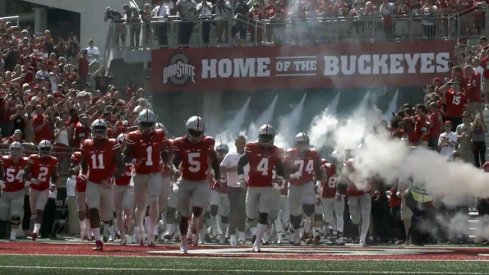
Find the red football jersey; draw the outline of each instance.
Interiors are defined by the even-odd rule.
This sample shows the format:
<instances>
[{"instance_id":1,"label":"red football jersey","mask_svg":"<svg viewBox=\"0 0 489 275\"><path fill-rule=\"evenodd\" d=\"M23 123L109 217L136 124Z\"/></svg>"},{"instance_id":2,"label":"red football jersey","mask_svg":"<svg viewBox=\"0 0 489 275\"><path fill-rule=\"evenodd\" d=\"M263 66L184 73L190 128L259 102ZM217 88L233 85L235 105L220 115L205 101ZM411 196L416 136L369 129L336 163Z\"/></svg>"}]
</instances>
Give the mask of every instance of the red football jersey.
<instances>
[{"instance_id":1,"label":"red football jersey","mask_svg":"<svg viewBox=\"0 0 489 275\"><path fill-rule=\"evenodd\" d=\"M465 94L463 93L457 93L452 89L450 89L446 94L445 96L446 100L446 113L448 117L462 117L463 112L466 104L467 102L467 98Z\"/></svg>"},{"instance_id":2,"label":"red football jersey","mask_svg":"<svg viewBox=\"0 0 489 275\"><path fill-rule=\"evenodd\" d=\"M24 185L23 176L24 169L27 164L27 158L21 157L17 163L15 163L11 156L7 155L1 158L1 160L4 172L4 184L7 186L1 192L14 192L19 191L24 189Z\"/></svg>"},{"instance_id":3,"label":"red football jersey","mask_svg":"<svg viewBox=\"0 0 489 275\"><path fill-rule=\"evenodd\" d=\"M43 191L49 188L50 181L54 171L57 166L59 162L57 158L53 156L47 157L41 157L37 154L32 154L34 155L29 156L28 161L31 167L31 172L32 178L36 179L41 182L38 184L32 184L30 185L33 190Z\"/></svg>"},{"instance_id":4,"label":"red football jersey","mask_svg":"<svg viewBox=\"0 0 489 275\"><path fill-rule=\"evenodd\" d=\"M156 129L152 135L148 136L143 135L139 130L131 132L126 136L126 145L132 148L132 153L135 160L135 172L139 174L144 174L157 173L161 172L161 151L168 150L169 145L164 131L160 129Z\"/></svg>"},{"instance_id":5,"label":"red football jersey","mask_svg":"<svg viewBox=\"0 0 489 275\"><path fill-rule=\"evenodd\" d=\"M273 172L276 166L279 162L283 161L284 155L283 150L280 148L275 146L267 147L260 146L258 142L255 142L246 144L245 149L245 153L248 158L250 167L248 185L254 187L272 187L272 180Z\"/></svg>"},{"instance_id":6,"label":"red football jersey","mask_svg":"<svg viewBox=\"0 0 489 275\"><path fill-rule=\"evenodd\" d=\"M326 163L321 166L321 168L327 176L327 180L321 182L322 186L322 197L325 198L332 198L336 196L337 190L338 179L336 170L336 166L330 163Z\"/></svg>"},{"instance_id":7,"label":"red football jersey","mask_svg":"<svg viewBox=\"0 0 489 275\"><path fill-rule=\"evenodd\" d=\"M126 165L124 174L120 177L115 179L115 184L121 186L125 186L130 184L131 177L132 177L133 166L132 164L130 165Z\"/></svg>"},{"instance_id":8,"label":"red football jersey","mask_svg":"<svg viewBox=\"0 0 489 275\"><path fill-rule=\"evenodd\" d=\"M184 136L174 140L172 146L175 154L178 155L181 161L181 169L182 173L181 177L186 180L193 181L205 181L207 178L207 171L209 168L209 159L210 153L214 151L215 140L211 137L205 136L201 142L197 143L192 143Z\"/></svg>"},{"instance_id":9,"label":"red football jersey","mask_svg":"<svg viewBox=\"0 0 489 275\"><path fill-rule=\"evenodd\" d=\"M114 154L116 150L120 149L120 144L114 139L108 139L103 142L99 144L95 144L94 139L87 139L83 141L81 147L82 155L88 165L88 171L87 180L96 183L100 183L104 180L112 177L116 166L114 162Z\"/></svg>"},{"instance_id":10,"label":"red football jersey","mask_svg":"<svg viewBox=\"0 0 489 275\"><path fill-rule=\"evenodd\" d=\"M286 166L290 168L293 174L297 172L301 174L300 178L291 178L290 181L291 185L302 185L309 182L313 181L315 177L315 167L320 164L320 157L318 152L314 148L308 149L303 153L299 152L298 148L288 148L285 159Z\"/></svg>"}]
</instances>

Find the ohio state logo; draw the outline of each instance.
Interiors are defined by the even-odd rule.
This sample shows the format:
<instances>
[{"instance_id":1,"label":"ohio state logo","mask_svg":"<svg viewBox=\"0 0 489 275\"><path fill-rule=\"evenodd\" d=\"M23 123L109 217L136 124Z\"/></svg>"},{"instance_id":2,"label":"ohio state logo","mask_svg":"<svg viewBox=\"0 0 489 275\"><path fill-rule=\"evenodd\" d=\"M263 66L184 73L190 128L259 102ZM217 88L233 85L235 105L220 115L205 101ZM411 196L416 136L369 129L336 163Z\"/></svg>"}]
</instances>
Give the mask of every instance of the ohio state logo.
<instances>
[{"instance_id":1,"label":"ohio state logo","mask_svg":"<svg viewBox=\"0 0 489 275\"><path fill-rule=\"evenodd\" d=\"M166 84L169 82L175 85L183 85L189 82L195 83L195 66L189 64L188 57L183 54L179 53L174 55L170 59L170 65L163 68L163 83Z\"/></svg>"}]
</instances>

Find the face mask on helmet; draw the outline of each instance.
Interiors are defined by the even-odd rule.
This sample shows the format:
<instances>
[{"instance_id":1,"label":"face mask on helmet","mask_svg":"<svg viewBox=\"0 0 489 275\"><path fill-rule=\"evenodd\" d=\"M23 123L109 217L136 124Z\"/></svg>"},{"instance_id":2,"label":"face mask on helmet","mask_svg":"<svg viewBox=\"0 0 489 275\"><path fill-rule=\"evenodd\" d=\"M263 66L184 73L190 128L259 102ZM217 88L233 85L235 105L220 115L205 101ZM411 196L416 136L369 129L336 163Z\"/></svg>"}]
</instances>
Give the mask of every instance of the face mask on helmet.
<instances>
[{"instance_id":1,"label":"face mask on helmet","mask_svg":"<svg viewBox=\"0 0 489 275\"><path fill-rule=\"evenodd\" d=\"M39 155L42 157L47 157L51 156L52 151L51 147L40 147L39 150Z\"/></svg>"},{"instance_id":2,"label":"face mask on helmet","mask_svg":"<svg viewBox=\"0 0 489 275\"><path fill-rule=\"evenodd\" d=\"M105 139L107 136L107 130L105 126L94 126L93 129L93 137L96 139Z\"/></svg>"},{"instance_id":3,"label":"face mask on helmet","mask_svg":"<svg viewBox=\"0 0 489 275\"><path fill-rule=\"evenodd\" d=\"M187 137L189 140L190 141L194 143L198 143L199 142L203 139L204 133L203 131L199 131L191 129L188 129L187 132Z\"/></svg>"},{"instance_id":4,"label":"face mask on helmet","mask_svg":"<svg viewBox=\"0 0 489 275\"><path fill-rule=\"evenodd\" d=\"M147 121L143 121L139 123L141 133L146 134L151 134L153 132L155 124L154 122Z\"/></svg>"},{"instance_id":5,"label":"face mask on helmet","mask_svg":"<svg viewBox=\"0 0 489 275\"><path fill-rule=\"evenodd\" d=\"M260 134L259 137L259 143L262 145L266 145L270 146L273 145L274 137L274 135L268 134Z\"/></svg>"}]
</instances>

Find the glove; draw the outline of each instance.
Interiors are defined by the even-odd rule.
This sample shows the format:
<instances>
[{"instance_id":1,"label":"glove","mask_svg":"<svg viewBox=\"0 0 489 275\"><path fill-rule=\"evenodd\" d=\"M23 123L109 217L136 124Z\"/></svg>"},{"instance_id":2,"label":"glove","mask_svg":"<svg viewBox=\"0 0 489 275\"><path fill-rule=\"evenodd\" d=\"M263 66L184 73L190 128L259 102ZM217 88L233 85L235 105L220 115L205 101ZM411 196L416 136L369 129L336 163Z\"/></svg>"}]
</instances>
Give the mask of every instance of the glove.
<instances>
[{"instance_id":1,"label":"glove","mask_svg":"<svg viewBox=\"0 0 489 275\"><path fill-rule=\"evenodd\" d=\"M36 178L31 178L30 183L34 185L40 184L40 181Z\"/></svg>"},{"instance_id":2,"label":"glove","mask_svg":"<svg viewBox=\"0 0 489 275\"><path fill-rule=\"evenodd\" d=\"M52 192L54 192L56 189L56 185L54 184L50 184L49 190Z\"/></svg>"},{"instance_id":3,"label":"glove","mask_svg":"<svg viewBox=\"0 0 489 275\"><path fill-rule=\"evenodd\" d=\"M243 174L239 174L238 177L238 183L242 188L246 188L247 186L247 184L245 178Z\"/></svg>"},{"instance_id":4,"label":"glove","mask_svg":"<svg viewBox=\"0 0 489 275\"><path fill-rule=\"evenodd\" d=\"M315 194L319 194L321 189L320 186L320 182L318 181L314 186L314 188Z\"/></svg>"},{"instance_id":5,"label":"glove","mask_svg":"<svg viewBox=\"0 0 489 275\"><path fill-rule=\"evenodd\" d=\"M290 179L299 179L301 177L302 173L298 172L295 173L291 174L290 175Z\"/></svg>"},{"instance_id":6,"label":"glove","mask_svg":"<svg viewBox=\"0 0 489 275\"><path fill-rule=\"evenodd\" d=\"M178 193L179 187L177 183L174 183L172 186L172 190L174 193Z\"/></svg>"},{"instance_id":7,"label":"glove","mask_svg":"<svg viewBox=\"0 0 489 275\"><path fill-rule=\"evenodd\" d=\"M3 180L0 180L0 189L2 189L2 190L6 188L6 186Z\"/></svg>"}]
</instances>

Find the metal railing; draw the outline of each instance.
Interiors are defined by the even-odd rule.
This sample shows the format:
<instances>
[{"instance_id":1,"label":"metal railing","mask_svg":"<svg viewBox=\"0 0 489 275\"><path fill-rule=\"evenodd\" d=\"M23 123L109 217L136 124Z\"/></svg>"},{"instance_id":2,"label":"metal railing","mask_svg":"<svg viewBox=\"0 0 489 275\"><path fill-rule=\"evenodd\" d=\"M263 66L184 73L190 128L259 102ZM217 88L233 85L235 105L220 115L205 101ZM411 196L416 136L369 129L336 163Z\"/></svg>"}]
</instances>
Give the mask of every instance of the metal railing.
<instances>
[{"instance_id":1,"label":"metal railing","mask_svg":"<svg viewBox=\"0 0 489 275\"><path fill-rule=\"evenodd\" d=\"M18 16L8 16L6 17L0 17L0 21L6 22L7 21L16 26L19 26L20 17Z\"/></svg>"},{"instance_id":2,"label":"metal railing","mask_svg":"<svg viewBox=\"0 0 489 275\"><path fill-rule=\"evenodd\" d=\"M296 19L292 18L282 21L258 20L258 21L234 18L197 18L193 20L183 20L177 16L157 18L150 22L134 23L112 23L107 38L107 47L108 51L115 49L147 49L189 47L274 44L298 44L335 43L341 41L382 41L467 38L483 35L489 28L489 15L486 11L486 5L477 8L473 8L454 14L438 14L430 16L415 14L407 16L386 16L322 17L303 19ZM246 39L240 39L238 33L244 29L246 33Z\"/></svg>"}]
</instances>

